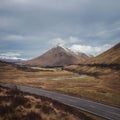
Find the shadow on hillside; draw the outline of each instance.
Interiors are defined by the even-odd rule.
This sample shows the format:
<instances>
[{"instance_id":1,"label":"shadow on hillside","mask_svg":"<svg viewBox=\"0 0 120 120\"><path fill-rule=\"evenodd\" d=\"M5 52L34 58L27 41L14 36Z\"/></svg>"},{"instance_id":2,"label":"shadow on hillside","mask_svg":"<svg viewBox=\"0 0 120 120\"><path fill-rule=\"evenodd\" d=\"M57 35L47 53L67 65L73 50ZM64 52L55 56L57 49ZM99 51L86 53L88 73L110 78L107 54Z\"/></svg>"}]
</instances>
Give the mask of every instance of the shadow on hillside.
<instances>
[{"instance_id":1,"label":"shadow on hillside","mask_svg":"<svg viewBox=\"0 0 120 120\"><path fill-rule=\"evenodd\" d=\"M104 68L108 68L116 70L120 70L120 64L77 64L82 67L84 66L93 67Z\"/></svg>"},{"instance_id":2,"label":"shadow on hillside","mask_svg":"<svg viewBox=\"0 0 120 120\"><path fill-rule=\"evenodd\" d=\"M120 70L120 64L78 64L79 68L78 69L76 68L77 69L67 66L69 67L65 67L62 69L72 72L77 73L81 75L85 75L92 76L98 78L99 78L100 75L104 75L104 70L102 71L103 70L99 71L99 68L103 69L107 69L118 70L116 71ZM92 69L93 67L93 71Z\"/></svg>"}]
</instances>

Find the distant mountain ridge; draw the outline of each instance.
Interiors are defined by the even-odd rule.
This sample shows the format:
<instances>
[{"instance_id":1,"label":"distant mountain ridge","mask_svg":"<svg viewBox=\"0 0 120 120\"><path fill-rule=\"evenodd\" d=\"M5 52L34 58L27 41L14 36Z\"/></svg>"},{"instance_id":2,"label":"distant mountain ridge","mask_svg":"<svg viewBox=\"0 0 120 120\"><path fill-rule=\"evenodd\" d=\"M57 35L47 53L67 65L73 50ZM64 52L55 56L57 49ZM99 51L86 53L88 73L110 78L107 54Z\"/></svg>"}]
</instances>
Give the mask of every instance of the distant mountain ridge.
<instances>
[{"instance_id":1,"label":"distant mountain ridge","mask_svg":"<svg viewBox=\"0 0 120 120\"><path fill-rule=\"evenodd\" d=\"M0 61L11 63L16 64L24 61L25 60L19 59L1 59L0 57Z\"/></svg>"},{"instance_id":2,"label":"distant mountain ridge","mask_svg":"<svg viewBox=\"0 0 120 120\"><path fill-rule=\"evenodd\" d=\"M55 47L51 49L42 55L38 57L31 60L30 60L23 62L22 61L22 65L32 65L44 67L49 66L62 66L74 64L78 64L82 62L84 62L84 61L89 59L89 56L85 55L87 54L81 53L75 53L71 51L68 49L64 48L60 46L56 46L58 47Z\"/></svg>"}]
</instances>

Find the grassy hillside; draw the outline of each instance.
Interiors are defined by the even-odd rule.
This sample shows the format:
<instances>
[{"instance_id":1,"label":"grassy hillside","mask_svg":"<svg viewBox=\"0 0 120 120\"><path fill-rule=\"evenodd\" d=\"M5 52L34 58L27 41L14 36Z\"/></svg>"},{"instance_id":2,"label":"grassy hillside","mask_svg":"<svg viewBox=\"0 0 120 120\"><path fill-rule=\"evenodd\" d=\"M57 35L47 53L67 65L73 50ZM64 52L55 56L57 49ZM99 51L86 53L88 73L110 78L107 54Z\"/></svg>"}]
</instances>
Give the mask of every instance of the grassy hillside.
<instances>
[{"instance_id":1,"label":"grassy hillside","mask_svg":"<svg viewBox=\"0 0 120 120\"><path fill-rule=\"evenodd\" d=\"M76 65L72 65L64 67L64 69L72 72L77 73L81 75L84 74L84 75L88 75L95 78L96 80L94 82L96 86L91 86L92 88L83 86L83 91L87 91L82 96L88 97L86 96L90 96L88 98L95 99L93 100L97 99L97 101L103 101L108 103L108 101L113 103L116 104L117 102L119 107L120 105L120 100L119 102L120 96L120 76L120 43L118 44L112 48L103 53L98 56L94 58L92 58L87 61L83 64ZM89 80L88 86L92 83L92 81L90 82ZM80 88L78 88L78 92L80 90ZM95 92L96 96L94 95L93 95ZM87 86L87 82L86 83L85 81L86 85ZM88 90L88 94L86 94L87 92ZM100 96L101 94L101 98L99 98ZM83 93L83 92L81 93L82 95ZM94 96L94 98L92 97ZM116 103L115 102L116 100Z\"/></svg>"},{"instance_id":2,"label":"grassy hillside","mask_svg":"<svg viewBox=\"0 0 120 120\"><path fill-rule=\"evenodd\" d=\"M85 74L96 77L96 78L101 79L101 83L105 86L109 86L112 90L113 89L119 90L120 82L120 43L118 44L112 48L103 53L98 56L94 58L89 59L88 61L83 64L75 65L68 66L64 68L66 70L76 72L80 74Z\"/></svg>"},{"instance_id":3,"label":"grassy hillside","mask_svg":"<svg viewBox=\"0 0 120 120\"><path fill-rule=\"evenodd\" d=\"M105 52L93 58L89 59L86 63L87 64L120 64L120 43L118 43L118 44Z\"/></svg>"}]
</instances>

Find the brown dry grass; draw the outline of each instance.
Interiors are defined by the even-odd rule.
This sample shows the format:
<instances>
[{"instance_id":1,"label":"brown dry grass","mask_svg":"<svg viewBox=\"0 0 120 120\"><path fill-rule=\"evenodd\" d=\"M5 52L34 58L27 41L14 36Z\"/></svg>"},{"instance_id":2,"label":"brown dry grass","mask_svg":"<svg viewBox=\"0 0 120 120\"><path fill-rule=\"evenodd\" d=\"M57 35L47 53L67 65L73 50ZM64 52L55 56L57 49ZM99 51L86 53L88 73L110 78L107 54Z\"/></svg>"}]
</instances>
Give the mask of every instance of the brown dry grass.
<instances>
[{"instance_id":1,"label":"brown dry grass","mask_svg":"<svg viewBox=\"0 0 120 120\"><path fill-rule=\"evenodd\" d=\"M53 91L57 91L72 95L80 97L89 99L95 101L110 105L120 107L120 90L119 86L120 86L119 82L120 80L119 71L109 69L105 69L101 68L99 69L95 67L93 67L89 69L85 67L82 68L82 70L89 72L93 72L95 71L99 73L101 75L98 77L88 76L84 78L79 78L80 75L70 72L64 70L56 69L52 69L52 71L48 71L48 68L47 68L42 71L34 72L30 72L18 71L17 69L5 64L4 66L2 63L2 67L0 69L0 82L2 83L6 83L22 85L33 87L41 88ZM73 71L74 69L79 71L80 70L79 66L72 66ZM51 80L55 78L61 78L61 80ZM66 79L68 78L72 78L73 76L73 79ZM39 69L44 69L42 68L36 68Z\"/></svg>"},{"instance_id":2,"label":"brown dry grass","mask_svg":"<svg viewBox=\"0 0 120 120\"><path fill-rule=\"evenodd\" d=\"M62 109L59 105L57 106L52 102L46 99L47 98L42 98L35 96L29 94L23 93L16 89L11 90L3 88L0 87L0 120L34 120L80 120L84 119L88 120L92 120L92 119L86 116L82 113L80 113L82 117L80 119L80 116L78 117L71 113L67 110L67 112L63 107Z\"/></svg>"}]
</instances>

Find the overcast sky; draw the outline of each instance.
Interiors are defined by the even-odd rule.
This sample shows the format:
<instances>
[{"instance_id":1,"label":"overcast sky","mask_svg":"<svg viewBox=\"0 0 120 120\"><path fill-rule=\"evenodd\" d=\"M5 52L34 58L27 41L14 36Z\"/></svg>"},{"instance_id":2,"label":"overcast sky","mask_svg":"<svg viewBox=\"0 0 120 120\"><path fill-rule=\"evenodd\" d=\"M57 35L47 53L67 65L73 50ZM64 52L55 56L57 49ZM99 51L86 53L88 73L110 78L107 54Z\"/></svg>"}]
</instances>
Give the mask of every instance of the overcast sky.
<instances>
[{"instance_id":1,"label":"overcast sky","mask_svg":"<svg viewBox=\"0 0 120 120\"><path fill-rule=\"evenodd\" d=\"M16 59L17 58L24 58L26 59L33 58L40 55L49 49L59 44L72 50L76 52L84 52L90 54L97 55L104 51L108 49L119 42L120 42L120 0L0 0L0 57L12 58Z\"/></svg>"}]
</instances>

